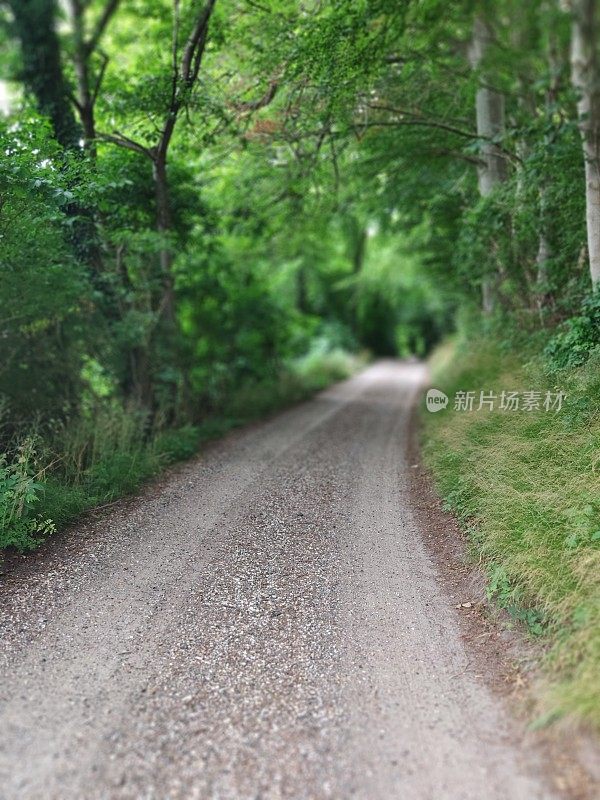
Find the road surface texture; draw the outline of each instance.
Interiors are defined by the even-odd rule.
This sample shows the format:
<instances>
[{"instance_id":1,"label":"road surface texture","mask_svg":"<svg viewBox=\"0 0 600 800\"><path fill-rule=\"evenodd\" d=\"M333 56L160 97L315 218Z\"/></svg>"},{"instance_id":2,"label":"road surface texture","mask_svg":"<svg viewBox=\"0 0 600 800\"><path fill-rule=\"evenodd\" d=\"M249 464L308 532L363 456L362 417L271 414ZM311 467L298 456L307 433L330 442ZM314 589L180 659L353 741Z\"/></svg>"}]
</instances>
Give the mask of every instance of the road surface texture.
<instances>
[{"instance_id":1,"label":"road surface texture","mask_svg":"<svg viewBox=\"0 0 600 800\"><path fill-rule=\"evenodd\" d=\"M5 575L0 610L3 638L0 689L0 792L3 800L167 800L254 800L348 798L371 800L528 800L555 797L542 782L539 755L514 743L513 724L504 707L469 666L454 604L442 587L409 503L406 443L410 409L424 375L422 366L385 362L270 420L233 434L143 494L53 540L45 550Z\"/></svg>"}]
</instances>

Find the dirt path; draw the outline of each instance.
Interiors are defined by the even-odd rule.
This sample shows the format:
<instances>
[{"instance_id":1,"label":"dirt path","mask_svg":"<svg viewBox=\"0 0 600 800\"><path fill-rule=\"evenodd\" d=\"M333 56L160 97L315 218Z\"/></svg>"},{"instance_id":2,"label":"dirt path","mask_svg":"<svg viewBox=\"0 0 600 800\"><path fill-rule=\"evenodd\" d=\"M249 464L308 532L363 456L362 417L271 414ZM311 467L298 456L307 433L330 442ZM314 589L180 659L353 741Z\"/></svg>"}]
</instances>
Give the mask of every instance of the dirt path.
<instances>
[{"instance_id":1,"label":"dirt path","mask_svg":"<svg viewBox=\"0 0 600 800\"><path fill-rule=\"evenodd\" d=\"M406 446L410 407L423 374L420 366L381 363L310 402L227 438L136 500L117 506L112 513L56 539L44 552L4 575L0 601L2 636L0 695L0 796L8 800L183 799L252 800L350 798L365 800L530 800L554 797L541 782L538 755L518 746L513 722L479 677L469 670L454 604L439 581L409 503Z\"/></svg>"}]
</instances>

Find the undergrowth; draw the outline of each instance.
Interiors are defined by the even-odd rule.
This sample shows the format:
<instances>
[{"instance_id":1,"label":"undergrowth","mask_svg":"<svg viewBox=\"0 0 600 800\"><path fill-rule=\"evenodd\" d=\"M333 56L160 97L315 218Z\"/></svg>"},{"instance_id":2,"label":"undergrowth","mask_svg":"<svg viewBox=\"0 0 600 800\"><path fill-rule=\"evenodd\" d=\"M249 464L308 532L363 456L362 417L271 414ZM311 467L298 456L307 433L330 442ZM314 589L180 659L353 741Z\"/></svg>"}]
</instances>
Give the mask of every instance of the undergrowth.
<instances>
[{"instance_id":1,"label":"undergrowth","mask_svg":"<svg viewBox=\"0 0 600 800\"><path fill-rule=\"evenodd\" d=\"M170 464L192 457L203 443L222 435L231 428L261 417L306 398L336 381L349 377L365 360L338 350L314 350L305 357L295 360L269 379L243 384L200 424L169 428L156 421L151 424L147 414L132 406L125 406L114 398L100 399L86 406L77 417L57 422L42 431L30 432L14 441L0 457L0 551L10 547L23 551L35 549L45 538L89 509L108 504L139 489L142 484Z\"/></svg>"},{"instance_id":2,"label":"undergrowth","mask_svg":"<svg viewBox=\"0 0 600 800\"><path fill-rule=\"evenodd\" d=\"M578 365L563 357L565 344L560 339L541 356L533 349L520 351L482 340L475 344L458 343L437 354L432 384L449 394L448 408L435 414L424 413L425 457L447 506L456 513L488 571L488 594L537 635L547 640L546 683L540 712L547 719L570 717L600 727L600 347L590 347ZM456 391L487 391L564 391L567 396L560 411L489 410L455 411L452 406ZM549 358L549 350L560 358Z\"/></svg>"}]
</instances>

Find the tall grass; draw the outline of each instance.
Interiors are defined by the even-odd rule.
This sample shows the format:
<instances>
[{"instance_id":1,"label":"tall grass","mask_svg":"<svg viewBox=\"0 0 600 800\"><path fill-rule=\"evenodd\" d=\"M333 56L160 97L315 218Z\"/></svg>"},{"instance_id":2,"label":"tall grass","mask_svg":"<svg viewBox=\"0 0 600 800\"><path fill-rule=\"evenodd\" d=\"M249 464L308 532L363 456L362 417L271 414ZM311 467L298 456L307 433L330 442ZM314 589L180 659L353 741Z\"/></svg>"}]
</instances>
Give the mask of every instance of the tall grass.
<instances>
[{"instance_id":1,"label":"tall grass","mask_svg":"<svg viewBox=\"0 0 600 800\"><path fill-rule=\"evenodd\" d=\"M491 342L481 342L476 346L457 345L451 358L441 358L433 381L451 397L449 409L425 417L425 455L448 507L454 510L470 533L473 545L488 568L490 594L528 625L533 635L545 635L549 644L542 707L548 718L569 717L600 726L600 351L583 367L549 374L541 358L518 358L518 354L505 352ZM452 397L457 390L487 390L563 390L568 394L562 411L452 411Z\"/></svg>"},{"instance_id":2,"label":"tall grass","mask_svg":"<svg viewBox=\"0 0 600 800\"><path fill-rule=\"evenodd\" d=\"M294 361L268 379L244 383L223 400L219 414L213 413L198 424L174 428L164 426L158 418L151 422L148 414L132 405L126 406L113 397L86 403L79 415L19 437L0 458L0 551L10 546L22 550L34 549L50 534L88 509L105 505L124 495L133 493L146 481L170 464L193 456L203 442L221 435L232 427L263 416L307 397L335 381L350 376L365 360L340 351L328 349L310 352L306 357Z\"/></svg>"}]
</instances>

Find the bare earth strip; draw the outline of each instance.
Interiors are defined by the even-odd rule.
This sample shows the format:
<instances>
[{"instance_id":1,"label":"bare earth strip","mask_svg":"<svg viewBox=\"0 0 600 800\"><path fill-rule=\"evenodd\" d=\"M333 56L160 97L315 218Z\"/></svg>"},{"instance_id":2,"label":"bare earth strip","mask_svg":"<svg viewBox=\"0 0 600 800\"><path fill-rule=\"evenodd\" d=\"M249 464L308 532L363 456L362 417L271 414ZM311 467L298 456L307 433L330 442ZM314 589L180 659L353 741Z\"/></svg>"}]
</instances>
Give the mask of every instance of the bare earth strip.
<instances>
[{"instance_id":1,"label":"bare earth strip","mask_svg":"<svg viewBox=\"0 0 600 800\"><path fill-rule=\"evenodd\" d=\"M420 365L380 363L305 404L227 438L143 495L57 539L38 555L9 569L1 588L0 796L8 800L164 800L168 798L238 800L353 798L368 800L550 800L554 795L542 781L538 754L517 744L522 741L501 702L469 668L454 604L441 584L410 505L406 454L410 409L423 374Z\"/></svg>"}]
</instances>

